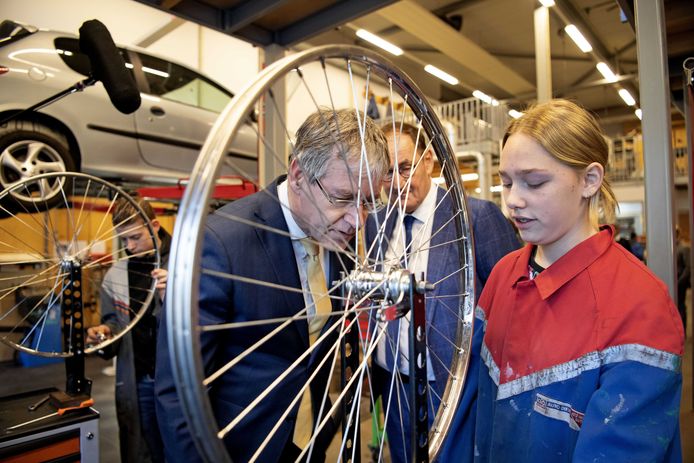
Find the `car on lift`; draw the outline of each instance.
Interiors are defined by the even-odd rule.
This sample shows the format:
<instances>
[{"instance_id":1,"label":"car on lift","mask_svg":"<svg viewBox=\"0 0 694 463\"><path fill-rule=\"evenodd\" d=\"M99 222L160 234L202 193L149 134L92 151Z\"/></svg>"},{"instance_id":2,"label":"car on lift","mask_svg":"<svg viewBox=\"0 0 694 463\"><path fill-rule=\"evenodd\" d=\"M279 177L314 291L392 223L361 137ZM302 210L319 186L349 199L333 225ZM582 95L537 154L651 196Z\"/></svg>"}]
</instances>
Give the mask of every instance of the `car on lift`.
<instances>
[{"instance_id":1,"label":"car on lift","mask_svg":"<svg viewBox=\"0 0 694 463\"><path fill-rule=\"evenodd\" d=\"M183 65L133 47L118 47L127 67L132 73L142 100L141 107L131 114L122 114L115 109L101 83L72 94L38 110L26 113L0 126L0 190L31 176L46 172L67 171L80 171L103 178L150 184L174 183L190 175L203 143L218 115L234 94L203 74ZM44 30L11 21L4 21L0 26L0 121L70 87L90 74L90 60L80 50L78 37L73 34ZM226 174L240 175L250 179L257 178L258 137L255 122L250 121L241 128L230 148Z\"/></svg>"}]
</instances>

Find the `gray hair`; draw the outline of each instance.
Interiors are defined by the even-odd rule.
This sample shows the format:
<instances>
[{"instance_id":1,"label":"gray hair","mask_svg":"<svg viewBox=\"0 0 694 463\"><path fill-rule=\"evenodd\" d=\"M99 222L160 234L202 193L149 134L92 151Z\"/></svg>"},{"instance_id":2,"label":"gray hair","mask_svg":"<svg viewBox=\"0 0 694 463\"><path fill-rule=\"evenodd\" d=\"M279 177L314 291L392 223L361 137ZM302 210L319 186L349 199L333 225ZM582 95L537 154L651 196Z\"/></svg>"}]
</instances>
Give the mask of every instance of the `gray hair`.
<instances>
[{"instance_id":1,"label":"gray hair","mask_svg":"<svg viewBox=\"0 0 694 463\"><path fill-rule=\"evenodd\" d=\"M312 182L324 175L329 161L336 157L342 159L351 165L360 160L361 154L362 139L364 146L371 177L375 179L382 179L389 167L388 145L385 136L373 120L363 114L353 109L321 109L308 117L297 131L293 155L297 160L301 168ZM364 129L362 138L361 131L360 121Z\"/></svg>"},{"instance_id":2,"label":"gray hair","mask_svg":"<svg viewBox=\"0 0 694 463\"><path fill-rule=\"evenodd\" d=\"M413 125L405 122L400 122L396 120L394 129L393 123L384 124L381 128L385 135L393 134L394 138L400 139L404 135L409 136L413 144L417 141L417 147L416 145L417 154L423 153L428 145L425 132L423 129L419 129Z\"/></svg>"}]
</instances>

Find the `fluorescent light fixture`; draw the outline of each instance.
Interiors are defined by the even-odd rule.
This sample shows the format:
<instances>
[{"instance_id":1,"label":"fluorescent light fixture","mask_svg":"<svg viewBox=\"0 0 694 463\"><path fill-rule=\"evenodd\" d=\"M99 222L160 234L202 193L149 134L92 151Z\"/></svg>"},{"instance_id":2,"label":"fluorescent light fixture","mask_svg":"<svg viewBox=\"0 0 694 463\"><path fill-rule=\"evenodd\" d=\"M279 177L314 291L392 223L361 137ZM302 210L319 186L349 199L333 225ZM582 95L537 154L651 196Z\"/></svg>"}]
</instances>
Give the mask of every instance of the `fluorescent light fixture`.
<instances>
[{"instance_id":1,"label":"fluorescent light fixture","mask_svg":"<svg viewBox=\"0 0 694 463\"><path fill-rule=\"evenodd\" d=\"M625 103L630 106L635 106L636 102L632 95L630 94L628 90L624 89L620 89L618 93Z\"/></svg>"},{"instance_id":2,"label":"fluorescent light fixture","mask_svg":"<svg viewBox=\"0 0 694 463\"><path fill-rule=\"evenodd\" d=\"M635 115L637 116L639 120L642 120L642 110L639 108L638 107L635 111Z\"/></svg>"},{"instance_id":3,"label":"fluorescent light fixture","mask_svg":"<svg viewBox=\"0 0 694 463\"><path fill-rule=\"evenodd\" d=\"M400 56L404 53L402 49L391 43L363 29L359 29L356 31L356 35L361 38L383 49L396 56Z\"/></svg>"},{"instance_id":4,"label":"fluorescent light fixture","mask_svg":"<svg viewBox=\"0 0 694 463\"><path fill-rule=\"evenodd\" d=\"M502 192L503 190L503 186L501 185L498 185L490 187L490 192Z\"/></svg>"},{"instance_id":5,"label":"fluorescent light fixture","mask_svg":"<svg viewBox=\"0 0 694 463\"><path fill-rule=\"evenodd\" d=\"M478 90L475 90L471 93L474 97L479 99L488 104L492 104L493 100L493 98L483 92Z\"/></svg>"},{"instance_id":6,"label":"fluorescent light fixture","mask_svg":"<svg viewBox=\"0 0 694 463\"><path fill-rule=\"evenodd\" d=\"M443 80L452 85L458 85L458 79L447 73L432 65L428 64L424 67L425 71L426 71L442 80Z\"/></svg>"},{"instance_id":7,"label":"fluorescent light fixture","mask_svg":"<svg viewBox=\"0 0 694 463\"><path fill-rule=\"evenodd\" d=\"M543 7L551 7L555 5L555 1L553 0L539 0Z\"/></svg>"},{"instance_id":8,"label":"fluorescent light fixture","mask_svg":"<svg viewBox=\"0 0 694 463\"><path fill-rule=\"evenodd\" d=\"M576 44L582 52L586 53L592 51L592 47L575 25L571 24L565 27L566 32Z\"/></svg>"},{"instance_id":9,"label":"fluorescent light fixture","mask_svg":"<svg viewBox=\"0 0 694 463\"><path fill-rule=\"evenodd\" d=\"M596 67L606 80L610 82L615 82L618 80L617 77L606 63L602 62L596 63Z\"/></svg>"},{"instance_id":10,"label":"fluorescent light fixture","mask_svg":"<svg viewBox=\"0 0 694 463\"><path fill-rule=\"evenodd\" d=\"M463 182L474 181L480 180L479 179L479 174L475 173L465 173L460 175Z\"/></svg>"},{"instance_id":11,"label":"fluorescent light fixture","mask_svg":"<svg viewBox=\"0 0 694 463\"><path fill-rule=\"evenodd\" d=\"M515 119L521 118L520 117L524 114L514 109L512 109L508 111L509 116L510 116Z\"/></svg>"}]
</instances>

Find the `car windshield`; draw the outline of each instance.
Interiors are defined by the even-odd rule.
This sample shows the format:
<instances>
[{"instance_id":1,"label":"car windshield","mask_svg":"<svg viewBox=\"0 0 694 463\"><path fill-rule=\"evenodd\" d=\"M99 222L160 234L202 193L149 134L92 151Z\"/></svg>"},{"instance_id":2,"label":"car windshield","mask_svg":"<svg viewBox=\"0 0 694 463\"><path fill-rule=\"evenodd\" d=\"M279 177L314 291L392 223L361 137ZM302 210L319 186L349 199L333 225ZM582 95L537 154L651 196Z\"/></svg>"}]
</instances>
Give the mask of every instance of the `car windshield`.
<instances>
[{"instance_id":1,"label":"car windshield","mask_svg":"<svg viewBox=\"0 0 694 463\"><path fill-rule=\"evenodd\" d=\"M34 33L38 30L36 27L25 24L18 23L10 20L3 20L0 24L0 47L1 47L14 42Z\"/></svg>"}]
</instances>

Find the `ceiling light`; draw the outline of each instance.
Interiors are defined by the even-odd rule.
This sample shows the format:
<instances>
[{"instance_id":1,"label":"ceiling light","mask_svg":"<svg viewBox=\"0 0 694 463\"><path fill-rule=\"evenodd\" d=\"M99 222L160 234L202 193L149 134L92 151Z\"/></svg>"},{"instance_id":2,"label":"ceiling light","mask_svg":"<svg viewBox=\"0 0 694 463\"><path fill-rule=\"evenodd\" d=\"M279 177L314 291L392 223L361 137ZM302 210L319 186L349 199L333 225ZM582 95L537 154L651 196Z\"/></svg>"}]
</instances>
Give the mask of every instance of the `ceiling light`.
<instances>
[{"instance_id":1,"label":"ceiling light","mask_svg":"<svg viewBox=\"0 0 694 463\"><path fill-rule=\"evenodd\" d=\"M635 106L636 102L632 95L630 94L628 90L624 89L620 89L619 92L620 97L623 99L626 104L630 106Z\"/></svg>"},{"instance_id":2,"label":"ceiling light","mask_svg":"<svg viewBox=\"0 0 694 463\"><path fill-rule=\"evenodd\" d=\"M424 67L425 71L426 71L442 80L443 80L452 85L458 85L458 79L447 73L432 65L428 64Z\"/></svg>"},{"instance_id":3,"label":"ceiling light","mask_svg":"<svg viewBox=\"0 0 694 463\"><path fill-rule=\"evenodd\" d=\"M474 97L479 99L488 104L492 104L493 100L493 98L483 92L478 90L475 90L471 93Z\"/></svg>"},{"instance_id":4,"label":"ceiling light","mask_svg":"<svg viewBox=\"0 0 694 463\"><path fill-rule=\"evenodd\" d=\"M479 180L479 174L475 173L464 173L460 175L463 182L474 181Z\"/></svg>"},{"instance_id":5,"label":"ceiling light","mask_svg":"<svg viewBox=\"0 0 694 463\"><path fill-rule=\"evenodd\" d=\"M639 108L638 107L635 111L635 115L637 116L639 120L642 120L642 110Z\"/></svg>"},{"instance_id":6,"label":"ceiling light","mask_svg":"<svg viewBox=\"0 0 694 463\"><path fill-rule=\"evenodd\" d=\"M597 63L596 67L606 80L610 82L615 82L619 79L617 77L605 62L600 62L598 63Z\"/></svg>"},{"instance_id":7,"label":"ceiling light","mask_svg":"<svg viewBox=\"0 0 694 463\"><path fill-rule=\"evenodd\" d=\"M510 116L515 119L521 118L520 117L524 114L514 109L512 109L508 111L509 116Z\"/></svg>"},{"instance_id":8,"label":"ceiling light","mask_svg":"<svg viewBox=\"0 0 694 463\"><path fill-rule=\"evenodd\" d=\"M565 27L566 32L581 50L585 53L592 51L592 47L575 25L571 24Z\"/></svg>"},{"instance_id":9,"label":"ceiling light","mask_svg":"<svg viewBox=\"0 0 694 463\"><path fill-rule=\"evenodd\" d=\"M543 7L551 7L555 5L555 1L553 0L539 0Z\"/></svg>"},{"instance_id":10,"label":"ceiling light","mask_svg":"<svg viewBox=\"0 0 694 463\"><path fill-rule=\"evenodd\" d=\"M383 39L363 29L359 29L356 31L356 35L361 38L383 49L396 56L400 56L404 53L402 49Z\"/></svg>"}]
</instances>

